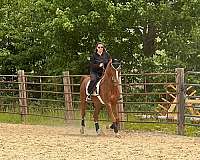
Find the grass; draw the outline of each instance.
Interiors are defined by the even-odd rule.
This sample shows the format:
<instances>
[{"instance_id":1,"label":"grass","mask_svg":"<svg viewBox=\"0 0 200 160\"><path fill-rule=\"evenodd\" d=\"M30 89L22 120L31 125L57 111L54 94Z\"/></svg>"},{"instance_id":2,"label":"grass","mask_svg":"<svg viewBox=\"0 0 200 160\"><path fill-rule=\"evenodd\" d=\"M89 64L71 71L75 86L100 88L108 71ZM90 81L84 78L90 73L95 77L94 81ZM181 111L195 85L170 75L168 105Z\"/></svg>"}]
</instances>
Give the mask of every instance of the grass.
<instances>
[{"instance_id":1,"label":"grass","mask_svg":"<svg viewBox=\"0 0 200 160\"><path fill-rule=\"evenodd\" d=\"M200 127L196 127L198 126L194 127L196 126L186 126L185 128L185 132L186 134L184 135L189 136L196 137L200 137Z\"/></svg>"},{"instance_id":2,"label":"grass","mask_svg":"<svg viewBox=\"0 0 200 160\"><path fill-rule=\"evenodd\" d=\"M0 113L0 122L3 123L8 123L19 124L23 123L33 125L47 125L60 126L64 126L65 124L64 119L53 118L49 117L33 116L34 115L27 116L25 122L22 121L21 115L15 114L4 113Z\"/></svg>"},{"instance_id":3,"label":"grass","mask_svg":"<svg viewBox=\"0 0 200 160\"><path fill-rule=\"evenodd\" d=\"M16 123L17 124L21 123L21 116L17 114L12 114L4 113L0 113L0 122L5 123Z\"/></svg>"},{"instance_id":4,"label":"grass","mask_svg":"<svg viewBox=\"0 0 200 160\"><path fill-rule=\"evenodd\" d=\"M28 116L26 119L26 124L37 125L42 125L57 126L64 126L65 124L65 123L64 119L56 118L48 117L44 117L36 116L30 115L32 116Z\"/></svg>"},{"instance_id":5,"label":"grass","mask_svg":"<svg viewBox=\"0 0 200 160\"><path fill-rule=\"evenodd\" d=\"M153 123L155 124L149 123L126 123L125 125L125 129L130 130L138 131L153 132L159 132L171 134L176 134L176 125L174 124L161 124Z\"/></svg>"},{"instance_id":6,"label":"grass","mask_svg":"<svg viewBox=\"0 0 200 160\"><path fill-rule=\"evenodd\" d=\"M124 129L127 130L135 131L150 132L157 132L169 134L177 134L177 125L175 124L171 124L151 123L144 123L145 122L143 119L143 123L135 123L134 122L134 119L138 121L140 119L135 118L133 116L130 118L133 122L125 122L124 125ZM41 125L60 126L64 126L66 125L64 119L60 118L45 117L33 115L30 115L26 117L26 124L35 125ZM0 122L5 123L13 123L18 124L23 123L22 118L21 120L21 115L15 114L4 113L0 113ZM185 135L188 136L196 137L200 137L200 127L194 126L186 126L185 129ZM90 128L94 128L94 123L93 121L92 112L87 112L86 117L86 126ZM100 121L100 126L104 128L106 126L112 122L105 121ZM106 113L105 113L101 113L100 115L100 119L108 120L107 115ZM76 119L80 118L80 114L78 110L76 113L75 111L75 117ZM79 127L80 122L78 119L76 122ZM138 122L142 122L141 120ZM150 120L146 121L147 122Z\"/></svg>"}]
</instances>

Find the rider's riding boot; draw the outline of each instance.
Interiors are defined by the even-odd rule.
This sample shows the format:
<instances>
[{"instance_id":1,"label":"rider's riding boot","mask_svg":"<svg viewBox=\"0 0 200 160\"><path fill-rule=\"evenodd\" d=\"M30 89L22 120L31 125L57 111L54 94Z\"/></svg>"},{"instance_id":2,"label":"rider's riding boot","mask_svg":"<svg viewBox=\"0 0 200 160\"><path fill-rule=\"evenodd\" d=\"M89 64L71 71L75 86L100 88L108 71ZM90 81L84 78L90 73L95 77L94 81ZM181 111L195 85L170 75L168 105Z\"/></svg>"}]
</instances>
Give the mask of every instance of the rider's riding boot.
<instances>
[{"instance_id":1,"label":"rider's riding boot","mask_svg":"<svg viewBox=\"0 0 200 160\"><path fill-rule=\"evenodd\" d=\"M89 94L88 96L87 94L86 101L91 101L91 98L93 91L88 91L88 95Z\"/></svg>"},{"instance_id":2,"label":"rider's riding boot","mask_svg":"<svg viewBox=\"0 0 200 160\"><path fill-rule=\"evenodd\" d=\"M97 96L98 95L95 89L92 94L93 96Z\"/></svg>"},{"instance_id":3,"label":"rider's riding boot","mask_svg":"<svg viewBox=\"0 0 200 160\"><path fill-rule=\"evenodd\" d=\"M86 97L86 101L90 101L91 99L91 94L90 94Z\"/></svg>"}]
</instances>

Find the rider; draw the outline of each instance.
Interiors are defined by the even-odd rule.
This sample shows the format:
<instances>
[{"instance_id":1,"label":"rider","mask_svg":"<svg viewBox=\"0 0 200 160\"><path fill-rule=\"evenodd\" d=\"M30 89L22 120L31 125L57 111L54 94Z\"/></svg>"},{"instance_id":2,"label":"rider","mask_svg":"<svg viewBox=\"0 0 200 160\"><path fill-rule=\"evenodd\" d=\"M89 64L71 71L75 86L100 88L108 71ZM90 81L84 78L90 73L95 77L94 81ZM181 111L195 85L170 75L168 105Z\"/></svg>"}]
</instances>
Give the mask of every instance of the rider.
<instances>
[{"instance_id":1,"label":"rider","mask_svg":"<svg viewBox=\"0 0 200 160\"><path fill-rule=\"evenodd\" d=\"M91 95L96 93L93 93L95 90L97 82L101 79L102 76L104 71L106 68L108 63L111 58L111 57L108 52L107 52L105 47L103 43L100 42L96 44L95 51L91 56L90 59L90 77L91 77L89 86L88 87L88 91L89 95L88 95L86 100L90 100L91 99Z\"/></svg>"}]
</instances>

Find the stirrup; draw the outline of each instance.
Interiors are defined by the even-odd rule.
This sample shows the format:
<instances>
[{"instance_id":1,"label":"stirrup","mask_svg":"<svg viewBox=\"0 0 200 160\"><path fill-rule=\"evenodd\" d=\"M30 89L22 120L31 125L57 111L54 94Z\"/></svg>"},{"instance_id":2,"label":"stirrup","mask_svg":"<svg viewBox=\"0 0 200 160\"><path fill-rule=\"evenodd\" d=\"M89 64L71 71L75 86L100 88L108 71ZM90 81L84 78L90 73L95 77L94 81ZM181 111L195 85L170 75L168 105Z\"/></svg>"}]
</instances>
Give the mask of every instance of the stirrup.
<instances>
[{"instance_id":1,"label":"stirrup","mask_svg":"<svg viewBox=\"0 0 200 160\"><path fill-rule=\"evenodd\" d=\"M86 101L91 101L91 95L89 95L86 97Z\"/></svg>"},{"instance_id":2,"label":"stirrup","mask_svg":"<svg viewBox=\"0 0 200 160\"><path fill-rule=\"evenodd\" d=\"M91 95L94 96L98 96L98 95L95 90Z\"/></svg>"},{"instance_id":3,"label":"stirrup","mask_svg":"<svg viewBox=\"0 0 200 160\"><path fill-rule=\"evenodd\" d=\"M100 94L94 93L93 92L92 96L98 96Z\"/></svg>"}]
</instances>

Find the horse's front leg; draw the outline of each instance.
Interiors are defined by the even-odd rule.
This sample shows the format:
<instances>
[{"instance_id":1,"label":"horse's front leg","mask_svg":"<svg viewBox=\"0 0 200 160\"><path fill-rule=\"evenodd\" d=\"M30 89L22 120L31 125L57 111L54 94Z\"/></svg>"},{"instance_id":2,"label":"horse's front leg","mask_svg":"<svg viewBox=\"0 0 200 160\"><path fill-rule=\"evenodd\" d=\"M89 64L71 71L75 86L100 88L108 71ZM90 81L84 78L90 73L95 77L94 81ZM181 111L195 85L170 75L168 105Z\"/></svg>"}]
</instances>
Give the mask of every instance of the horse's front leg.
<instances>
[{"instance_id":1,"label":"horse's front leg","mask_svg":"<svg viewBox=\"0 0 200 160\"><path fill-rule=\"evenodd\" d=\"M119 109L117 103L113 103L112 106L113 112L116 119L116 126L118 129L118 131L120 127L119 120ZM114 128L113 127L113 129L114 129Z\"/></svg>"},{"instance_id":2,"label":"horse's front leg","mask_svg":"<svg viewBox=\"0 0 200 160\"><path fill-rule=\"evenodd\" d=\"M93 104L94 110L93 118L94 118L95 127L97 135L100 135L101 133L101 132L98 121L98 117L100 110L100 105L98 104Z\"/></svg>"},{"instance_id":3,"label":"horse's front leg","mask_svg":"<svg viewBox=\"0 0 200 160\"><path fill-rule=\"evenodd\" d=\"M113 108L111 104L110 103L108 104L107 105L108 112L111 118L113 123L110 127L112 129L114 129L115 134L118 135L119 127L118 128L119 119L116 118L114 112L116 112L115 108L113 111Z\"/></svg>"}]
</instances>

